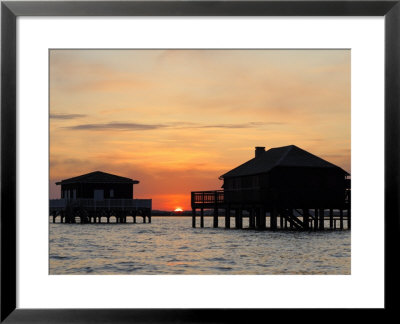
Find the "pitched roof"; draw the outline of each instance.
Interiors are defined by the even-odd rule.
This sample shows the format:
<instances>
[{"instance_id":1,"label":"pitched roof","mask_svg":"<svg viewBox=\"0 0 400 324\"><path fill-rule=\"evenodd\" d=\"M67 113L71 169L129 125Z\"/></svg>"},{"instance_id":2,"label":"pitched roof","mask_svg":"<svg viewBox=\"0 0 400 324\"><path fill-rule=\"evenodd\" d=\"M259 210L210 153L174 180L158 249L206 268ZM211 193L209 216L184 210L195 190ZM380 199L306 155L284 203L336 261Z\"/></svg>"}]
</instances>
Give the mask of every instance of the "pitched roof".
<instances>
[{"instance_id":1,"label":"pitched roof","mask_svg":"<svg viewBox=\"0 0 400 324\"><path fill-rule=\"evenodd\" d=\"M56 182L57 185L63 184L78 183L130 183L135 184L139 183L139 181L128 178L115 175L112 174L99 171L95 171L90 173L70 178L63 180L59 182Z\"/></svg>"},{"instance_id":2,"label":"pitched roof","mask_svg":"<svg viewBox=\"0 0 400 324\"><path fill-rule=\"evenodd\" d=\"M344 174L349 175L346 171L337 166L314 155L294 145L290 145L282 147L272 148L267 151L263 152L257 157L250 160L235 168L221 176L220 178L234 177L239 176L253 175L263 173L267 173L277 166L294 167L303 167L326 168L336 168L342 170Z\"/></svg>"}]
</instances>

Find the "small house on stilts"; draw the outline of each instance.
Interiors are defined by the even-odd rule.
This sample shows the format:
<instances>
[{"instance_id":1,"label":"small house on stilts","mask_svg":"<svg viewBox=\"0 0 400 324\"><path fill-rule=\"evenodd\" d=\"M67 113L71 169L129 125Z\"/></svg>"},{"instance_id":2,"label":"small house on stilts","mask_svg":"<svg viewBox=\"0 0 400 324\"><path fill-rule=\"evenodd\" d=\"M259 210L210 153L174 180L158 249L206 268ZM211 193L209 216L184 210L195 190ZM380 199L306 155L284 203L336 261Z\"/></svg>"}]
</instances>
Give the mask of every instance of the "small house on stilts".
<instances>
[{"instance_id":1,"label":"small house on stilts","mask_svg":"<svg viewBox=\"0 0 400 324\"><path fill-rule=\"evenodd\" d=\"M294 145L272 148L265 152L265 147L255 147L255 157L221 176L223 190L211 191L197 191L191 193L192 219L192 226L196 227L197 210L200 210L200 227L204 227L204 209L214 209L213 222L213 227L218 227L219 214L222 210L225 216L225 227L230 229L231 217L235 217L235 228L243 228L243 218L248 217L249 228L263 229L268 228L275 230L280 229L324 230L327 226L331 229L344 228L347 220L347 228L351 229L350 183L349 174L345 170Z\"/></svg>"},{"instance_id":2,"label":"small house on stilts","mask_svg":"<svg viewBox=\"0 0 400 324\"><path fill-rule=\"evenodd\" d=\"M55 222L57 216L60 216L60 223L75 223L77 218L82 223L101 223L102 217L106 218L106 222L110 224L110 218L115 217L115 223L126 223L128 215L132 217L132 222L136 224L136 217L139 216L143 217L143 222L151 222L151 217L152 199L133 199L133 185L139 183L139 181L99 171L89 173L57 182L56 184L61 186L61 199L54 199L50 200L50 214Z\"/></svg>"}]
</instances>

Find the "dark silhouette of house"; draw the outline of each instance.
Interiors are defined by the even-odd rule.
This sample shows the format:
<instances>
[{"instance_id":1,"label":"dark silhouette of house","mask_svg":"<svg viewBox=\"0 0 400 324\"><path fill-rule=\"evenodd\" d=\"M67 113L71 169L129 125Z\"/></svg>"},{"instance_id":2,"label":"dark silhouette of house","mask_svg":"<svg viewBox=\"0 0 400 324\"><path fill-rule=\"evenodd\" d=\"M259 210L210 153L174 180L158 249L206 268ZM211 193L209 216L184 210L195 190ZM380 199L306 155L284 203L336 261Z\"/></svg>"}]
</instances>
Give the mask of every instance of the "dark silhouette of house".
<instances>
[{"instance_id":1,"label":"dark silhouette of house","mask_svg":"<svg viewBox=\"0 0 400 324\"><path fill-rule=\"evenodd\" d=\"M99 171L95 171L90 173L63 180L55 183L61 186L61 199L94 199L98 200L109 199L133 199L133 185L139 183L139 181Z\"/></svg>"},{"instance_id":2,"label":"dark silhouette of house","mask_svg":"<svg viewBox=\"0 0 400 324\"><path fill-rule=\"evenodd\" d=\"M261 203L267 208L293 207L300 208L328 208L332 206L344 207L346 179L349 174L341 168L294 145L272 148L265 152L265 147L256 147L254 158L231 170L220 177L224 182L222 187L224 190L226 203Z\"/></svg>"},{"instance_id":3,"label":"dark silhouette of house","mask_svg":"<svg viewBox=\"0 0 400 324\"><path fill-rule=\"evenodd\" d=\"M349 173L339 167L294 145L268 149L266 152L264 147L255 147L255 157L224 174L218 179L223 180L222 190L192 192L191 196L192 214L192 226L196 226L196 209L200 209L201 227L203 227L204 209L214 209L214 227L218 227L218 214L220 209L225 209L225 225L228 229L230 225L231 210L235 211L235 218L236 228L242 228L243 211L248 216L250 228L265 228L267 212L270 219L270 227L276 230L278 214L283 229L283 222L290 223L290 228L307 229L311 227L324 229L325 210L329 210L330 228L336 228L336 221L334 217L334 209L340 213L340 228L343 228L343 210L347 211L348 228L350 228L350 184Z\"/></svg>"},{"instance_id":4,"label":"dark silhouette of house","mask_svg":"<svg viewBox=\"0 0 400 324\"><path fill-rule=\"evenodd\" d=\"M132 217L133 223L136 223L136 216L142 216L145 223L147 218L150 223L151 219L152 199L133 199L133 186L140 181L99 171L89 173L63 180L55 183L61 186L61 199L50 199L49 212L55 222L56 218L60 215L60 223L76 223L76 218L80 218L80 223L100 223L104 217L109 224L110 218L115 217L115 223L127 223L127 217Z\"/></svg>"}]
</instances>

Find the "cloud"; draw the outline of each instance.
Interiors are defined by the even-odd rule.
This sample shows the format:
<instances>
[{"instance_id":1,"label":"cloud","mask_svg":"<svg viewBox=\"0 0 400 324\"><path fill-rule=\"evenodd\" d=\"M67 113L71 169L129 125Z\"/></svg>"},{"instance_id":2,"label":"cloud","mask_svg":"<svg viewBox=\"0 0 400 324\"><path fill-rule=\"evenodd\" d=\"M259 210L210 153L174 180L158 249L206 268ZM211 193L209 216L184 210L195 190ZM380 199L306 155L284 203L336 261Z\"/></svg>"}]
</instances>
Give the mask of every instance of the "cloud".
<instances>
[{"instance_id":1,"label":"cloud","mask_svg":"<svg viewBox=\"0 0 400 324\"><path fill-rule=\"evenodd\" d=\"M67 114L55 113L51 113L50 116L51 119L58 119L67 120L80 118L85 117L88 115L82 114Z\"/></svg>"},{"instance_id":2,"label":"cloud","mask_svg":"<svg viewBox=\"0 0 400 324\"><path fill-rule=\"evenodd\" d=\"M52 157L50 160L50 167L63 166L65 167L66 165L74 167L74 166L78 166L82 165L89 164L91 161L87 159L83 159L67 158L63 159L56 157Z\"/></svg>"},{"instance_id":3,"label":"cloud","mask_svg":"<svg viewBox=\"0 0 400 324\"><path fill-rule=\"evenodd\" d=\"M162 128L166 127L167 126L160 124L147 124L131 123L113 122L109 122L111 123L95 124L84 124L67 127L64 127L68 129L79 130L133 130L150 130Z\"/></svg>"},{"instance_id":4,"label":"cloud","mask_svg":"<svg viewBox=\"0 0 400 324\"><path fill-rule=\"evenodd\" d=\"M255 128L264 126L269 125L280 125L284 123L278 122L272 122L268 123L258 122L248 122L250 123L236 124L227 124L207 125L195 127L191 127L194 128Z\"/></svg>"},{"instance_id":5,"label":"cloud","mask_svg":"<svg viewBox=\"0 0 400 324\"><path fill-rule=\"evenodd\" d=\"M64 128L75 130L91 130L95 131L114 130L150 130L166 128L175 129L195 129L218 128L232 129L245 128L256 128L268 125L279 125L283 123L277 122L264 123L262 122L252 122L237 124L217 124L205 125L188 122L157 124L125 123L127 122L109 122L111 123L87 124L82 124L73 126L65 127Z\"/></svg>"}]
</instances>

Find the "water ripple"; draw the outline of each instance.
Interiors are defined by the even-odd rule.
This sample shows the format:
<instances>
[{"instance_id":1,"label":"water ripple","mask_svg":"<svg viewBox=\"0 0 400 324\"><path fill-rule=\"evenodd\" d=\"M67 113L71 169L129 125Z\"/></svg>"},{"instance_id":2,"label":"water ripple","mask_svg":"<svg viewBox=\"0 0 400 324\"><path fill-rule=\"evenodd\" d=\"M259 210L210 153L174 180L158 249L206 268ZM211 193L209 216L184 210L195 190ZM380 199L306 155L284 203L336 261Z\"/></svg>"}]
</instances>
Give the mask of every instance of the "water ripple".
<instances>
[{"instance_id":1,"label":"water ripple","mask_svg":"<svg viewBox=\"0 0 400 324\"><path fill-rule=\"evenodd\" d=\"M118 226L101 224L50 224L50 253L49 258L50 274L152 274L156 275L163 274L350 274L351 244L350 231L332 231L316 232L233 230L206 228L191 228L191 218L169 218L153 217L151 224L118 224Z\"/></svg>"}]
</instances>

